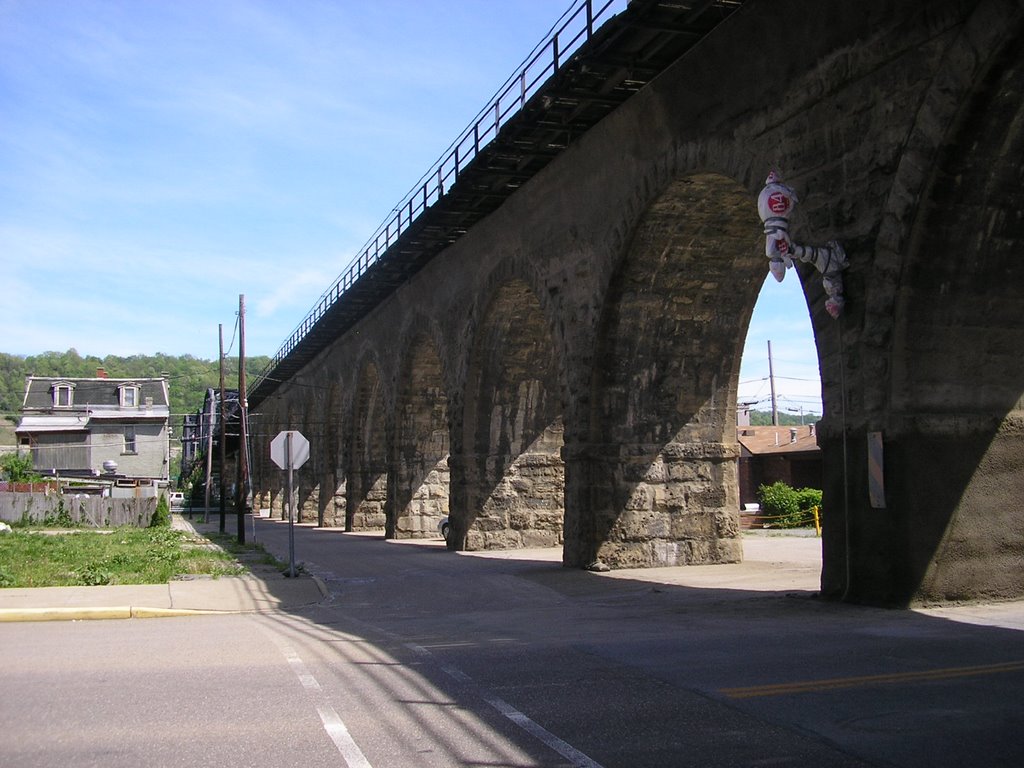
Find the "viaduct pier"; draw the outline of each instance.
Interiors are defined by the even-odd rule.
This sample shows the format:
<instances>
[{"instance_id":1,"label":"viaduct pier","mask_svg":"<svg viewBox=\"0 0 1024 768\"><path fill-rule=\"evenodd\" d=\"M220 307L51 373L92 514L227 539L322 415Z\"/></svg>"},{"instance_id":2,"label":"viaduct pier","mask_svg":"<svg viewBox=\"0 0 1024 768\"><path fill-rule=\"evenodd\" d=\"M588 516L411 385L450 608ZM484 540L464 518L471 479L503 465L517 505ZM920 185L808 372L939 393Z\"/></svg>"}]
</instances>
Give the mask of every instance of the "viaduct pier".
<instances>
[{"instance_id":1,"label":"viaduct pier","mask_svg":"<svg viewBox=\"0 0 1024 768\"><path fill-rule=\"evenodd\" d=\"M302 519L399 538L435 536L440 517L451 518L450 549L561 547L565 567L614 568L732 563L741 559L735 418L739 365L747 326L768 268L758 196L773 169L800 197L789 232L800 243L841 242L849 265L842 273L845 305L833 318L819 271L799 260L785 279L800 281L815 334L825 411L817 431L824 464L823 595L881 605L1024 597L1024 53L1024 0L745 0L610 3L585 1L423 179L292 335L250 391L254 504L281 513L283 474L270 462L268 442L281 429L298 429L311 440L311 459L296 473Z\"/></svg>"}]
</instances>

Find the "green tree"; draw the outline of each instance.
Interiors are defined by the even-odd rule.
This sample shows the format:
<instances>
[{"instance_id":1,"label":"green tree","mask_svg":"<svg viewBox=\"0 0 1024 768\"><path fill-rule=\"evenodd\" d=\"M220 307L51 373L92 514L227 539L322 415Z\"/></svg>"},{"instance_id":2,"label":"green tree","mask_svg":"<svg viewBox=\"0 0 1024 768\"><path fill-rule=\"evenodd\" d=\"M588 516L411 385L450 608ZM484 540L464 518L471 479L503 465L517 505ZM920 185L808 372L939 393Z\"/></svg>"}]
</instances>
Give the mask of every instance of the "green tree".
<instances>
[{"instance_id":1,"label":"green tree","mask_svg":"<svg viewBox=\"0 0 1024 768\"><path fill-rule=\"evenodd\" d=\"M41 479L39 475L33 471L31 456L23 456L12 453L5 453L0 458L0 479L12 482L33 482Z\"/></svg>"},{"instance_id":2,"label":"green tree","mask_svg":"<svg viewBox=\"0 0 1024 768\"><path fill-rule=\"evenodd\" d=\"M808 412L802 415L782 412L778 412L779 426L798 426L806 424L814 424L822 418L819 414ZM750 412L750 422L751 426L771 426L772 422L771 411L763 411L755 410Z\"/></svg>"},{"instance_id":3,"label":"green tree","mask_svg":"<svg viewBox=\"0 0 1024 768\"><path fill-rule=\"evenodd\" d=\"M219 366L217 360L204 360L187 355L173 356L162 354L122 357L110 355L104 357L82 356L73 348L65 352L47 352L25 357L0 353L0 414L11 420L17 419L24 397L26 377L31 375L76 378L95 377L98 368L103 368L111 378L167 378L170 402L171 424L175 436L179 436L183 415L200 411L207 389L219 387ZM266 367L270 359L264 356L246 357L246 372L249 383ZM237 389L238 358L227 357L225 361L225 386L230 389Z\"/></svg>"},{"instance_id":4,"label":"green tree","mask_svg":"<svg viewBox=\"0 0 1024 768\"><path fill-rule=\"evenodd\" d=\"M166 495L161 494L158 499L156 507L150 522L150 527L169 527L171 522L171 515Z\"/></svg>"}]
</instances>

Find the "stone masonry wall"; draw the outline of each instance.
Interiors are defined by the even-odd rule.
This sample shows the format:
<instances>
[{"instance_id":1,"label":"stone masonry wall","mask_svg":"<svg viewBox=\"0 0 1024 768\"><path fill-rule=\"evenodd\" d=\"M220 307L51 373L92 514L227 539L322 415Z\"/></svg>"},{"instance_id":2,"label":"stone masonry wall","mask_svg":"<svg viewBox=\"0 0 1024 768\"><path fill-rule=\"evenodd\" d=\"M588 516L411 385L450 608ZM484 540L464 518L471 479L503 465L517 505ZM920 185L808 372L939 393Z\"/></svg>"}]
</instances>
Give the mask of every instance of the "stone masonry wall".
<instances>
[{"instance_id":1,"label":"stone masonry wall","mask_svg":"<svg viewBox=\"0 0 1024 768\"><path fill-rule=\"evenodd\" d=\"M1017 352L1024 325L1018 258L1021 240L1019 83L1022 0L824 3L807 0L752 0L688 55L585 135L326 350L299 375L304 387L283 386L273 397L297 409L312 389L337 391L336 454L321 466L345 466L330 482L347 500L349 522L371 488L394 535L430 528L409 521L409 501L424 494L401 465L433 466L414 440L395 441L406 408L444 410L449 432L449 499L454 547L562 545L565 565L645 566L729 562L738 560L735 405L740 353L766 267L755 199L769 169L778 168L801 199L791 232L797 242L842 241L851 260L845 276L847 308L840 322L826 315L819 277L803 265L786 279L802 279L816 336L825 410L819 433L826 473L823 590L829 596L883 603L1024 593L1024 584L996 570L1024 550L1015 482L1003 488L991 478L1023 476L1014 425L1024 381ZM514 435L519 385L542 381L545 408L529 429L535 439L557 422L558 438L537 455ZM887 509L873 510L867 497L866 434L881 430L887 442ZM431 369L430 397L416 399L403 390L410 358ZM928 472L928 498L947 499L938 509L919 503L926 451L936 451L940 462ZM377 378L376 411L358 400L371 365ZM999 534L980 522L999 509ZM381 490L367 479L385 473L393 487ZM562 515L561 534L546 509Z\"/></svg>"}]
</instances>

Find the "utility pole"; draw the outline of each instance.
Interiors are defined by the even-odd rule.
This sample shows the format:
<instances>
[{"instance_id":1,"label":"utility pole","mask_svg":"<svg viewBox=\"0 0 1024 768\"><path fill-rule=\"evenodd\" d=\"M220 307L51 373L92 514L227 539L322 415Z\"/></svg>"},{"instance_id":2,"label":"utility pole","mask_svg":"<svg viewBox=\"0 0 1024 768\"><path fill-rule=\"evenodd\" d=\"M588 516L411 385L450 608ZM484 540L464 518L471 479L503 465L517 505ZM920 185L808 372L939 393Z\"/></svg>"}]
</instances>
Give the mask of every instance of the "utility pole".
<instances>
[{"instance_id":1,"label":"utility pole","mask_svg":"<svg viewBox=\"0 0 1024 768\"><path fill-rule=\"evenodd\" d=\"M225 505L226 491L226 446L225 421L225 367L223 339L223 325L219 323L219 409L221 429L221 438L219 444L220 490L219 513L219 532L224 534L226 525L225 519L226 515Z\"/></svg>"},{"instance_id":2,"label":"utility pole","mask_svg":"<svg viewBox=\"0 0 1024 768\"><path fill-rule=\"evenodd\" d=\"M240 544L245 543L245 531L244 522L248 492L247 409L246 381L245 372L245 298L243 293L239 295L239 372L238 377L239 397L239 439L237 485L236 498L237 526L237 539Z\"/></svg>"},{"instance_id":3,"label":"utility pole","mask_svg":"<svg viewBox=\"0 0 1024 768\"><path fill-rule=\"evenodd\" d=\"M772 426L778 426L779 422L778 415L776 394L772 355L771 341L768 339L768 353L769 373L771 397Z\"/></svg>"},{"instance_id":4,"label":"utility pole","mask_svg":"<svg viewBox=\"0 0 1024 768\"><path fill-rule=\"evenodd\" d=\"M213 425L214 419L214 411L212 394L212 390L208 390L207 395L209 401L209 407L206 415L207 421L207 435L205 455L205 482L204 513L203 520L204 524L208 522L211 490L212 458Z\"/></svg>"}]
</instances>

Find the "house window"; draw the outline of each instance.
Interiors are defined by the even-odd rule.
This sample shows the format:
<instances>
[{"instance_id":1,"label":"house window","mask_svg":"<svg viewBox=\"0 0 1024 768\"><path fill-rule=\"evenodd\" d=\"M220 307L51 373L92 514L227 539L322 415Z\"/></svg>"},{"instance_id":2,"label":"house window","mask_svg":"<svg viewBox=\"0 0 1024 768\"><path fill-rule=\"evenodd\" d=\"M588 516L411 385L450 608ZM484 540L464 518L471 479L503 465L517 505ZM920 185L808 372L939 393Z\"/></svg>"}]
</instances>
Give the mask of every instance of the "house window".
<instances>
[{"instance_id":1,"label":"house window","mask_svg":"<svg viewBox=\"0 0 1024 768\"><path fill-rule=\"evenodd\" d=\"M125 385L120 388L120 405L124 408L133 408L139 406L139 387L135 385Z\"/></svg>"},{"instance_id":2,"label":"house window","mask_svg":"<svg viewBox=\"0 0 1024 768\"><path fill-rule=\"evenodd\" d=\"M136 432L134 426L126 426L124 429L124 448L123 453L128 454L136 454Z\"/></svg>"},{"instance_id":3,"label":"house window","mask_svg":"<svg viewBox=\"0 0 1024 768\"><path fill-rule=\"evenodd\" d=\"M73 387L69 384L58 384L53 387L53 406L59 408L68 408L72 406L73 402Z\"/></svg>"}]
</instances>

